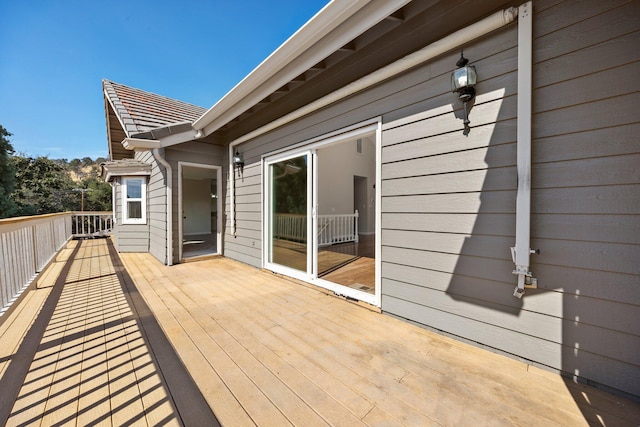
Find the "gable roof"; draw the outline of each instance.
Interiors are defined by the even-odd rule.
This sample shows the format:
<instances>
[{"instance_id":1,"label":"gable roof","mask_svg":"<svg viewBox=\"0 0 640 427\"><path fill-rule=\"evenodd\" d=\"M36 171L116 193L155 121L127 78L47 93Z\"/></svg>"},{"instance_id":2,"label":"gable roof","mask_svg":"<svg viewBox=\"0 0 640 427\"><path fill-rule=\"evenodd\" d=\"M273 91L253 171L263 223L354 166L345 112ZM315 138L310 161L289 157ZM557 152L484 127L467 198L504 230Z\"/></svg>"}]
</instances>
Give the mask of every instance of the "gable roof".
<instances>
[{"instance_id":1,"label":"gable roof","mask_svg":"<svg viewBox=\"0 0 640 427\"><path fill-rule=\"evenodd\" d=\"M114 160L132 157L132 152L124 149L121 143L126 138L140 138L159 137L152 132L162 129L161 133L165 135L191 128L191 124L207 110L202 107L176 100L104 79L103 84L103 90L109 142L110 158Z\"/></svg>"}]
</instances>

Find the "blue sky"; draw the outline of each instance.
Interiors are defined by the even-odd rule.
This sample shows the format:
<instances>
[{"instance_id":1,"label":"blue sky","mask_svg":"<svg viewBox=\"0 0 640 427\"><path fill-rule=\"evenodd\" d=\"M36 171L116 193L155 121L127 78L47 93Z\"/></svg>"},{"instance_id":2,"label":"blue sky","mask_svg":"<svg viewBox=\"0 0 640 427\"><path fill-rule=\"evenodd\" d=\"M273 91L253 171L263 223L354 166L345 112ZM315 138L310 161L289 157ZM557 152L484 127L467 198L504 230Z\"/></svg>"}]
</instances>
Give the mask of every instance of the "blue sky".
<instances>
[{"instance_id":1,"label":"blue sky","mask_svg":"<svg viewBox=\"0 0 640 427\"><path fill-rule=\"evenodd\" d=\"M327 3L328 0L186 0L179 1L121 0L42 0L24 1L0 0L0 124L13 134L11 141L15 151L29 155L57 158L107 157L108 152L101 82L103 78L209 108Z\"/></svg>"}]
</instances>

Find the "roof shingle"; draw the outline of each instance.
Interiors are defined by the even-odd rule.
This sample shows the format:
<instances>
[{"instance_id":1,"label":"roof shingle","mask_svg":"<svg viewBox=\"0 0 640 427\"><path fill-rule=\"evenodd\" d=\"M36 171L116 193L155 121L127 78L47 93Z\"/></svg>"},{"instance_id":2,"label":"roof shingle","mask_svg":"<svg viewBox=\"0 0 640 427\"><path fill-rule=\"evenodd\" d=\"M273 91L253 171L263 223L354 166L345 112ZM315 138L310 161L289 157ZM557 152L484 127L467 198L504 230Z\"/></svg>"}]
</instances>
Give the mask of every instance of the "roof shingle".
<instances>
[{"instance_id":1,"label":"roof shingle","mask_svg":"<svg viewBox=\"0 0 640 427\"><path fill-rule=\"evenodd\" d=\"M105 79L103 83L104 92L124 128L125 132L129 137L171 124L187 122L192 122L199 118L206 110L205 108L141 90L110 81Z\"/></svg>"}]
</instances>

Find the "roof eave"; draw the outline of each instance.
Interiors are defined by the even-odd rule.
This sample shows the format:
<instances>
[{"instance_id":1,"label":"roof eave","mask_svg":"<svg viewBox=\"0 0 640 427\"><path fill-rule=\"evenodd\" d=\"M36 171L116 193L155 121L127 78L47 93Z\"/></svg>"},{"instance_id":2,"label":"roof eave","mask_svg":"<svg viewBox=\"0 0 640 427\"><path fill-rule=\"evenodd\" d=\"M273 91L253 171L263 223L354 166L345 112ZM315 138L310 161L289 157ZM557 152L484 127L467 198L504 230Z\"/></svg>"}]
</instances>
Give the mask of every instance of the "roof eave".
<instances>
[{"instance_id":1,"label":"roof eave","mask_svg":"<svg viewBox=\"0 0 640 427\"><path fill-rule=\"evenodd\" d=\"M101 164L101 175L104 182L110 182L114 177L121 176L149 176L151 173L151 165L143 162L134 162L112 161Z\"/></svg>"},{"instance_id":2,"label":"roof eave","mask_svg":"<svg viewBox=\"0 0 640 427\"><path fill-rule=\"evenodd\" d=\"M161 148L160 141L151 139L144 139L128 137L123 140L122 144L125 149L130 150L147 151L159 148Z\"/></svg>"},{"instance_id":3,"label":"roof eave","mask_svg":"<svg viewBox=\"0 0 640 427\"><path fill-rule=\"evenodd\" d=\"M203 130L205 135L211 134L294 78L307 70L412 0L333 0L295 33L205 113L192 124L195 130ZM343 30L339 32L333 31L350 20L349 25L345 25Z\"/></svg>"}]
</instances>

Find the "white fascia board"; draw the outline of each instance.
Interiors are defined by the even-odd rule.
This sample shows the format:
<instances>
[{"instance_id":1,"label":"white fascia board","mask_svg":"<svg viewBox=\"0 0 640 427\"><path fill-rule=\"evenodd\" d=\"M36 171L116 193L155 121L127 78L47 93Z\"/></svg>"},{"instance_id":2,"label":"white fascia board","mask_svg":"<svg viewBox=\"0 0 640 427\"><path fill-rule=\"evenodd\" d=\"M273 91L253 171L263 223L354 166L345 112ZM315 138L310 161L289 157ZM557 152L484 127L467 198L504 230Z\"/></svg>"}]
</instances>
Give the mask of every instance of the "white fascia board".
<instances>
[{"instance_id":1,"label":"white fascia board","mask_svg":"<svg viewBox=\"0 0 640 427\"><path fill-rule=\"evenodd\" d=\"M114 105L111 99L107 93L106 89L103 89L103 95L105 99L109 104L114 112L114 114L116 117L125 135L129 136L130 133L122 120L122 119L118 113L119 112ZM106 111L107 116L108 118L108 111Z\"/></svg>"},{"instance_id":2,"label":"white fascia board","mask_svg":"<svg viewBox=\"0 0 640 427\"><path fill-rule=\"evenodd\" d=\"M158 139L159 144L159 148L163 148L171 146L190 141L201 138L204 136L202 132L191 129L189 130L169 135Z\"/></svg>"},{"instance_id":3,"label":"white fascia board","mask_svg":"<svg viewBox=\"0 0 640 427\"><path fill-rule=\"evenodd\" d=\"M107 157L111 160L113 160L113 153L111 137L111 129L109 119L109 115L108 108L109 102L105 92L103 92L104 96L104 103L105 119L107 130L108 153L109 157Z\"/></svg>"},{"instance_id":4,"label":"white fascia board","mask_svg":"<svg viewBox=\"0 0 640 427\"><path fill-rule=\"evenodd\" d=\"M136 149L146 151L158 148L164 148L191 141L202 138L204 134L202 131L190 129L185 131L172 134L156 139L126 138L122 143L125 148L131 150Z\"/></svg>"},{"instance_id":5,"label":"white fascia board","mask_svg":"<svg viewBox=\"0 0 640 427\"><path fill-rule=\"evenodd\" d=\"M151 150L156 148L160 148L160 141L156 140L143 139L133 138L125 138L122 142L123 147L128 150L135 150L135 149L144 151Z\"/></svg>"},{"instance_id":6,"label":"white fascia board","mask_svg":"<svg viewBox=\"0 0 640 427\"><path fill-rule=\"evenodd\" d=\"M412 0L334 0L326 6L275 51L193 124L194 129L203 130L206 135L210 134L275 91L325 58Z\"/></svg>"}]
</instances>

